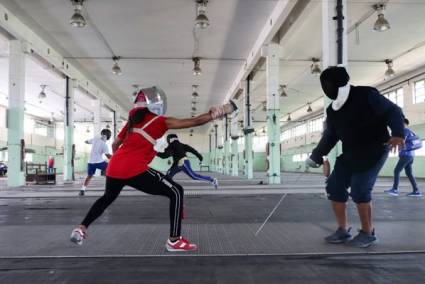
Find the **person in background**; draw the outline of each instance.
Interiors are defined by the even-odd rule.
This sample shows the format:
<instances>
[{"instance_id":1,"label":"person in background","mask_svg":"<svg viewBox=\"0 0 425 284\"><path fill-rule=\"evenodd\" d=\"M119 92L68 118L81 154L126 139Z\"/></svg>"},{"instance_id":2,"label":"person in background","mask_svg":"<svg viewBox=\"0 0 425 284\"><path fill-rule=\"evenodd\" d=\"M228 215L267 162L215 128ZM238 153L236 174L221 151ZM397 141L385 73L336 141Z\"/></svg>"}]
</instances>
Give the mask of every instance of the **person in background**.
<instances>
[{"instance_id":1,"label":"person in background","mask_svg":"<svg viewBox=\"0 0 425 284\"><path fill-rule=\"evenodd\" d=\"M81 189L79 195L84 197L87 186L95 173L97 169L104 171L107 169L108 163L103 160L103 153L109 160L112 156L110 153L106 141L110 139L111 135L111 131L108 129L103 129L101 132L101 137L96 137L92 139L85 141L86 144L91 144L92 147L88 164L87 171L87 176Z\"/></svg>"},{"instance_id":2,"label":"person in background","mask_svg":"<svg viewBox=\"0 0 425 284\"><path fill-rule=\"evenodd\" d=\"M164 152L158 152L157 156L163 159L171 157L173 158L173 163L169 170L167 171L166 176L172 179L176 174L182 171L187 175L194 180L200 180L210 182L217 190L218 186L218 180L209 176L204 176L197 173L192 170L191 164L189 160L186 155L187 151L193 153L201 163L203 159L202 155L189 145L181 143L178 138L176 134L169 134L167 137L167 141L168 145Z\"/></svg>"},{"instance_id":3,"label":"person in background","mask_svg":"<svg viewBox=\"0 0 425 284\"><path fill-rule=\"evenodd\" d=\"M422 196L419 190L414 176L412 172L412 164L413 166L415 152L408 147L410 141L415 135L408 127L409 123L408 119L404 118L404 130L405 142L406 146L400 149L399 150L399 159L397 164L394 170L394 180L393 185L391 189L384 191L388 194L394 196L398 196L399 194L398 185L399 187L400 173L404 169L407 176L413 188L413 191L406 195L412 197L418 197Z\"/></svg>"},{"instance_id":4,"label":"person in background","mask_svg":"<svg viewBox=\"0 0 425 284\"><path fill-rule=\"evenodd\" d=\"M48 162L47 165L48 163L47 173L49 174L53 174L54 172L54 160L53 156L49 156L48 158Z\"/></svg>"}]
</instances>

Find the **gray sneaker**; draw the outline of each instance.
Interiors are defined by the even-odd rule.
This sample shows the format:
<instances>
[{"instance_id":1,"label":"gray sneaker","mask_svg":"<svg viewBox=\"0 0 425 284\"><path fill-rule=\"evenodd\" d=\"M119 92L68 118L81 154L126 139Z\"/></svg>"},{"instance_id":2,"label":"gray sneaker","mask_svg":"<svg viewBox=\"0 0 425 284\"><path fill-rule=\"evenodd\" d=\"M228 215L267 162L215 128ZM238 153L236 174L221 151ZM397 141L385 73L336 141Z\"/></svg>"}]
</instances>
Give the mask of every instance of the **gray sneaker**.
<instances>
[{"instance_id":1,"label":"gray sneaker","mask_svg":"<svg viewBox=\"0 0 425 284\"><path fill-rule=\"evenodd\" d=\"M326 242L330 243L331 244L339 244L344 243L350 240L352 236L351 235L350 233L351 227L346 230L341 228L339 228L332 234L324 238Z\"/></svg>"},{"instance_id":2,"label":"gray sneaker","mask_svg":"<svg viewBox=\"0 0 425 284\"><path fill-rule=\"evenodd\" d=\"M374 228L371 234L369 234L362 230L359 230L359 233L351 240L346 244L350 246L353 247L362 248L366 248L372 245L373 244L378 242L378 239L375 234L375 231Z\"/></svg>"}]
</instances>

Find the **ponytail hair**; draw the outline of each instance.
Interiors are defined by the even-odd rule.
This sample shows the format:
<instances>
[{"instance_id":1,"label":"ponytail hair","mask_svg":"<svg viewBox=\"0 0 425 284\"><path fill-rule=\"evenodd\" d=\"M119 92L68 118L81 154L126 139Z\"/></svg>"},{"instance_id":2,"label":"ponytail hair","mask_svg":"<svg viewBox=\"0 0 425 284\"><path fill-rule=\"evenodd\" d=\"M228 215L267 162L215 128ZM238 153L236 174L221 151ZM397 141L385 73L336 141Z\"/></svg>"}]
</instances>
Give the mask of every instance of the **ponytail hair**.
<instances>
[{"instance_id":1,"label":"ponytail hair","mask_svg":"<svg viewBox=\"0 0 425 284\"><path fill-rule=\"evenodd\" d=\"M127 133L129 133L134 126L135 125L138 123L139 123L144 120L145 116L151 112L146 108L139 108L131 115L129 115L128 120L128 124Z\"/></svg>"}]
</instances>

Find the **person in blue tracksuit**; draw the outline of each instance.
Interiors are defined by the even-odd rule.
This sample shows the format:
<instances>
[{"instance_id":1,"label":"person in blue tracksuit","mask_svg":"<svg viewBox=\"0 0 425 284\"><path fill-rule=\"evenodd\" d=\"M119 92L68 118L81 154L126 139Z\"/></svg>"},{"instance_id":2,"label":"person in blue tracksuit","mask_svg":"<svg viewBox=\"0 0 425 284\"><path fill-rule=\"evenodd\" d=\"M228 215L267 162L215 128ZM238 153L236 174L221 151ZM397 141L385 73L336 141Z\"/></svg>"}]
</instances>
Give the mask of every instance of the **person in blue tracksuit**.
<instances>
[{"instance_id":1,"label":"person in blue tracksuit","mask_svg":"<svg viewBox=\"0 0 425 284\"><path fill-rule=\"evenodd\" d=\"M191 152L193 154L202 162L203 158L202 155L193 148L188 145L181 143L178 139L177 134L169 134L167 137L167 141L168 145L164 152L158 152L157 156L163 159L171 157L173 158L173 163L169 170L167 171L166 176L172 179L178 172L182 171L194 180L200 180L210 182L217 190L218 184L217 179L209 176L204 176L197 173L192 170L191 164L189 160L186 155L187 152Z\"/></svg>"},{"instance_id":2,"label":"person in blue tracksuit","mask_svg":"<svg viewBox=\"0 0 425 284\"><path fill-rule=\"evenodd\" d=\"M394 170L394 180L393 185L391 189L384 191L389 194L393 196L398 196L399 194L398 186L399 186L400 173L404 169L407 176L413 188L413 191L406 195L412 197L418 197L422 196L419 190L414 176L412 172L412 166L414 161L414 157L415 153L414 150L410 150L402 147L399 151L399 160ZM414 137L414 133L407 127L409 124L409 120L405 118L404 121L405 126L404 133L406 144L408 144L408 141Z\"/></svg>"},{"instance_id":3,"label":"person in blue tracksuit","mask_svg":"<svg viewBox=\"0 0 425 284\"><path fill-rule=\"evenodd\" d=\"M404 145L403 113L399 107L383 96L375 88L366 86L354 86L349 84L350 77L344 67L330 67L323 71L320 77L321 85L325 95L333 101L326 109L326 125L322 138L306 162L309 167L317 167L325 163L323 158L334 148L338 141L342 141L342 154L338 156L332 172L327 179L326 190L328 198L331 202L332 207L338 227L334 233L325 237L325 241L332 244L339 244L346 243L351 246L365 248L376 242L377 238L372 222L371 193L379 172L388 156L388 152ZM356 205L361 224L361 229L355 237L351 237L347 213L347 202L350 196ZM391 130L391 136L388 130L388 126Z\"/></svg>"}]
</instances>

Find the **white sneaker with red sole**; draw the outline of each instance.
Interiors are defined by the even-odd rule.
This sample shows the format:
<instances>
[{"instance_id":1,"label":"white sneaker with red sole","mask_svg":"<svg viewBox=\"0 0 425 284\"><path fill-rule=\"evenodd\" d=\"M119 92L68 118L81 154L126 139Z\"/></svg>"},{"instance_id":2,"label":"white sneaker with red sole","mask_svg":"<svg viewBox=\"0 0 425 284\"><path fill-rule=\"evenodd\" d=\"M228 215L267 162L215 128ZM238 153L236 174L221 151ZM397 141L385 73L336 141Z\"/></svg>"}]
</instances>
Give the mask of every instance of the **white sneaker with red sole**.
<instances>
[{"instance_id":1,"label":"white sneaker with red sole","mask_svg":"<svg viewBox=\"0 0 425 284\"><path fill-rule=\"evenodd\" d=\"M76 244L81 245L82 245L83 241L86 237L86 234L79 228L77 228L73 230L70 237L70 241Z\"/></svg>"},{"instance_id":2,"label":"white sneaker with red sole","mask_svg":"<svg viewBox=\"0 0 425 284\"><path fill-rule=\"evenodd\" d=\"M167 251L171 252L175 252L192 251L197 250L197 245L193 244L192 244L187 240L182 237L180 237L176 242L172 242L168 239L166 243L166 247Z\"/></svg>"}]
</instances>

